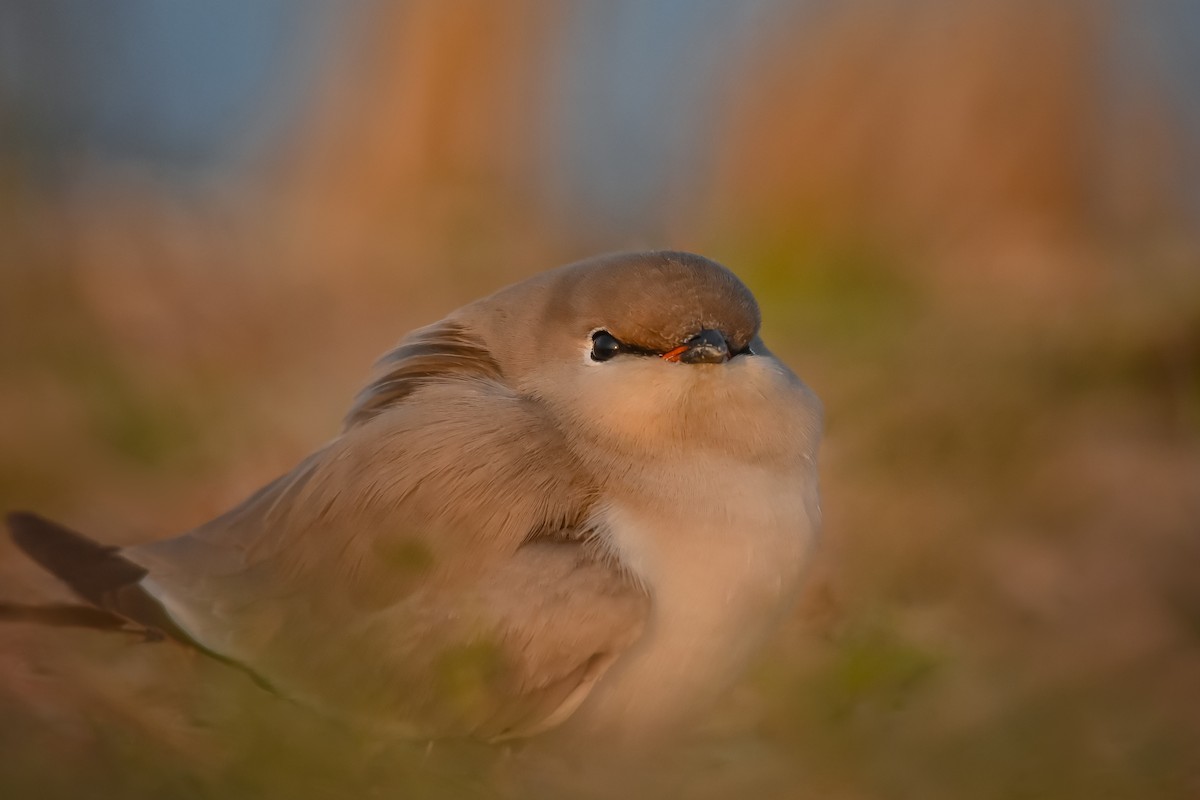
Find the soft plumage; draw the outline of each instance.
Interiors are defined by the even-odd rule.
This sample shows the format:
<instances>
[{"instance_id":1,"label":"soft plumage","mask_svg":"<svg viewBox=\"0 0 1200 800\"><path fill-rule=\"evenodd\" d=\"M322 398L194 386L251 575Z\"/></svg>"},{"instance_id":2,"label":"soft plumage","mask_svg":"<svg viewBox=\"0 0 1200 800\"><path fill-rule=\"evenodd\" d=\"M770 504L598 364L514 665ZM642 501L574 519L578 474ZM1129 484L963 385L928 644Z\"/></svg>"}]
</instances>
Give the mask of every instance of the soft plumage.
<instances>
[{"instance_id":1,"label":"soft plumage","mask_svg":"<svg viewBox=\"0 0 1200 800\"><path fill-rule=\"evenodd\" d=\"M420 736L470 735L488 739L533 735L559 726L563 735L647 737L673 733L730 683L791 602L819 522L816 459L822 419L818 400L759 340L759 307L732 272L697 255L656 252L601 257L554 270L497 292L411 334L379 362L375 375L353 404L342 434L232 511L179 537L113 552L30 515L13 516L14 537L33 557L116 620L160 630L243 667L288 696L362 722Z\"/></svg>"}]
</instances>

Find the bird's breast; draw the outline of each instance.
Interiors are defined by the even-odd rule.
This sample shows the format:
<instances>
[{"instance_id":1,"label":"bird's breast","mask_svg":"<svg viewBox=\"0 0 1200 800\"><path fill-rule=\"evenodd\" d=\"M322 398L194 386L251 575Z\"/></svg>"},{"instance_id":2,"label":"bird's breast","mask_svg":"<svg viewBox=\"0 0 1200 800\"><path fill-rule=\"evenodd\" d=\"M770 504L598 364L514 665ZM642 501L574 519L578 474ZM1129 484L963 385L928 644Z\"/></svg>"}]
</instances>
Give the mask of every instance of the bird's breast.
<instances>
[{"instance_id":1,"label":"bird's breast","mask_svg":"<svg viewBox=\"0 0 1200 800\"><path fill-rule=\"evenodd\" d=\"M648 492L634 491L607 499L599 526L616 556L643 582L652 598L652 612L642 639L612 667L571 722L592 731L610 728L624 737L666 733L711 701L733 682L793 601L817 527L816 478L812 462L804 460L791 469L775 469L712 459L664 471L655 481L640 483Z\"/></svg>"}]
</instances>

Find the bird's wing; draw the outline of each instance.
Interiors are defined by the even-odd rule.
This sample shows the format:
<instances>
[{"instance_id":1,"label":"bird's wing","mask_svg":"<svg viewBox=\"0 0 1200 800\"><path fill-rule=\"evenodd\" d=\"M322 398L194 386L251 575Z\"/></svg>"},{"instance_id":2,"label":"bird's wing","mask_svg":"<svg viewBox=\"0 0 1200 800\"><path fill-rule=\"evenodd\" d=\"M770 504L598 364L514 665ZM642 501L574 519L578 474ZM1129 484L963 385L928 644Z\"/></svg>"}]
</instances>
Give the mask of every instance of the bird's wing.
<instances>
[{"instance_id":1,"label":"bird's wing","mask_svg":"<svg viewBox=\"0 0 1200 800\"><path fill-rule=\"evenodd\" d=\"M205 647L250 668L290 695L341 711L411 723L420 735L471 733L491 737L534 732L566 718L612 661L638 637L647 612L647 598L616 563L594 555L585 537L594 488L538 406L506 388L486 351L457 326L420 330L383 363L384 374L361 396L344 433L301 465L222 517L182 537L123 551L123 555L149 571L141 582L185 632Z\"/></svg>"}]
</instances>

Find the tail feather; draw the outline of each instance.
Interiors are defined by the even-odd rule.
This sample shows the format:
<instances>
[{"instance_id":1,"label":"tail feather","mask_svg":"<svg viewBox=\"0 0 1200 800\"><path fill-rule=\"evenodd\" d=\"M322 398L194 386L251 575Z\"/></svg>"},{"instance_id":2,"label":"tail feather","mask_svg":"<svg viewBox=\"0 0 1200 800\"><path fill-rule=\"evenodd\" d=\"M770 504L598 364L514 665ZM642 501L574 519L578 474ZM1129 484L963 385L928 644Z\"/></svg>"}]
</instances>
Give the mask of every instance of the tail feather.
<instances>
[{"instance_id":1,"label":"tail feather","mask_svg":"<svg viewBox=\"0 0 1200 800\"><path fill-rule=\"evenodd\" d=\"M99 631L111 631L135 634L153 643L163 638L162 631L136 624L125 618L103 609L76 603L44 603L40 604L0 602L0 622L31 622L35 625L46 625L54 627L84 627Z\"/></svg>"},{"instance_id":2,"label":"tail feather","mask_svg":"<svg viewBox=\"0 0 1200 800\"><path fill-rule=\"evenodd\" d=\"M45 604L37 605L0 602L0 622L10 622L15 621L36 623L41 625L67 627L80 627L105 630L128 630L128 621L119 616L95 607L77 604Z\"/></svg>"},{"instance_id":3,"label":"tail feather","mask_svg":"<svg viewBox=\"0 0 1200 800\"><path fill-rule=\"evenodd\" d=\"M196 644L193 639L174 622L160 603L141 586L140 582L147 574L147 570L122 556L119 548L103 545L54 522L28 512L13 512L6 517L11 537L20 549L41 566L66 584L75 594L95 607L96 613L90 614L71 606L46 606L41 613L28 606L6 606L7 610L0 618L17 618L54 624L81 625L88 627L123 627L127 622L143 628L150 634L165 634L188 644Z\"/></svg>"},{"instance_id":4,"label":"tail feather","mask_svg":"<svg viewBox=\"0 0 1200 800\"><path fill-rule=\"evenodd\" d=\"M139 583L149 571L121 555L120 548L102 545L68 528L29 512L13 512L6 517L11 537L18 547L42 567L62 581L91 606L63 604L37 605L0 603L0 621L24 621L48 625L81 627L137 633L149 640L160 640L168 636L244 673L265 690L284 697L271 683L248 666L210 649L189 634L172 619L162 604Z\"/></svg>"}]
</instances>

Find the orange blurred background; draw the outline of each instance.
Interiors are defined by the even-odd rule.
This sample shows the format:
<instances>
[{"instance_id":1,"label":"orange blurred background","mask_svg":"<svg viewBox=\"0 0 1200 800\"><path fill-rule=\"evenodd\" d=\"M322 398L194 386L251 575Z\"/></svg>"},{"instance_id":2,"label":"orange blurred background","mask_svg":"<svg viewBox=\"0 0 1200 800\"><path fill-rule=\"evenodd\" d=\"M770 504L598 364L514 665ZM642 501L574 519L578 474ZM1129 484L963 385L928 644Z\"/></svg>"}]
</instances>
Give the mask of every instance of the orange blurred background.
<instances>
[{"instance_id":1,"label":"orange blurred background","mask_svg":"<svg viewBox=\"0 0 1200 800\"><path fill-rule=\"evenodd\" d=\"M108 542L125 543L181 532L230 506L330 437L374 357L407 331L505 283L596 252L645 247L690 249L722 261L745 279L764 305L766 339L826 401L825 547L804 601L756 670L717 715L712 749L671 777L673 791L693 797L1198 797L1200 790L1200 6L1174 0L1037 3L1027 0L700 3L681 0L557 3L540 0L320 4L314 0L176 4L6 1L0 16L0 508L34 508ZM84 785L122 794L209 796L236 786L336 797L340 786L460 796L401 767L345 777L345 765L300 743L262 754L279 729L264 721L250 759L229 755L229 726L207 736L189 726L198 700L171 680L211 668L174 653L148 655L95 633L0 626L0 784L26 796L75 796ZM0 545L0 599L66 599L6 542ZM490 792L497 766L475 751L445 756L448 770L467 763Z\"/></svg>"}]
</instances>

